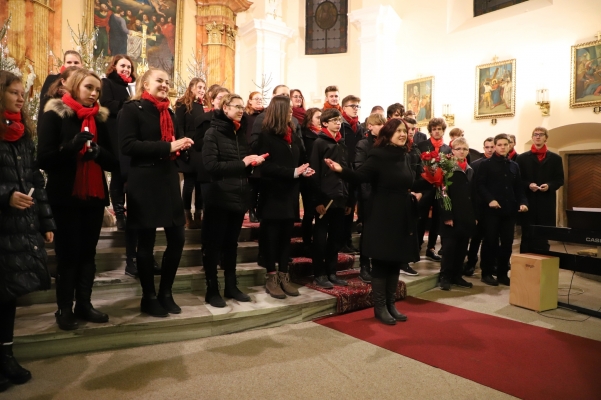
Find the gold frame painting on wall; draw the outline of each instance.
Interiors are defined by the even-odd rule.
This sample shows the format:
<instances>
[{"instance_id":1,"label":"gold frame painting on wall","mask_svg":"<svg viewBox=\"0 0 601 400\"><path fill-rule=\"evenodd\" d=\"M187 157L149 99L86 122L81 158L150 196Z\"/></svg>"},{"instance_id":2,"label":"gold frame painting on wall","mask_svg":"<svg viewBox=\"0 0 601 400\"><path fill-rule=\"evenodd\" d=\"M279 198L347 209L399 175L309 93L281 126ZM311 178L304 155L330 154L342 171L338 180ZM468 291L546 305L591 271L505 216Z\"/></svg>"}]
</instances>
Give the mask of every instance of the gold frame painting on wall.
<instances>
[{"instance_id":1,"label":"gold frame painting on wall","mask_svg":"<svg viewBox=\"0 0 601 400\"><path fill-rule=\"evenodd\" d=\"M601 106L601 40L583 43L571 47L571 52L570 103L570 108L593 107Z\"/></svg>"},{"instance_id":2,"label":"gold frame painting on wall","mask_svg":"<svg viewBox=\"0 0 601 400\"><path fill-rule=\"evenodd\" d=\"M475 100L474 115L474 119L489 119L515 116L516 69L516 59L507 60L479 65L476 68Z\"/></svg>"},{"instance_id":3,"label":"gold frame painting on wall","mask_svg":"<svg viewBox=\"0 0 601 400\"><path fill-rule=\"evenodd\" d=\"M412 110L415 114L418 127L425 126L427 125L429 120L433 117L433 108L434 76L422 78L404 82L404 103L407 111Z\"/></svg>"},{"instance_id":4,"label":"gold frame painting on wall","mask_svg":"<svg viewBox=\"0 0 601 400\"><path fill-rule=\"evenodd\" d=\"M123 19L127 28L136 33L127 35L126 43L122 43L123 39L119 38L121 46L111 45L110 41L111 37L104 32L100 33L97 39L98 45L110 51L101 52L108 61L114 55L121 53L125 50L138 66L142 60L142 56L145 52L148 67L160 68L167 71L173 87L176 76L181 73L183 20L183 0L167 0L163 2L134 3L127 0L111 0L112 9L99 9L103 4L107 7L105 3L99 3L92 0L89 0L86 8L89 26L97 27L108 24L110 34L110 25L116 22L111 20L112 14L117 13L121 10L128 11ZM146 46L142 44L144 32L141 25L146 25ZM147 20L140 19L145 15ZM108 39L108 43L104 43L104 39ZM157 30L161 34L156 34Z\"/></svg>"}]
</instances>

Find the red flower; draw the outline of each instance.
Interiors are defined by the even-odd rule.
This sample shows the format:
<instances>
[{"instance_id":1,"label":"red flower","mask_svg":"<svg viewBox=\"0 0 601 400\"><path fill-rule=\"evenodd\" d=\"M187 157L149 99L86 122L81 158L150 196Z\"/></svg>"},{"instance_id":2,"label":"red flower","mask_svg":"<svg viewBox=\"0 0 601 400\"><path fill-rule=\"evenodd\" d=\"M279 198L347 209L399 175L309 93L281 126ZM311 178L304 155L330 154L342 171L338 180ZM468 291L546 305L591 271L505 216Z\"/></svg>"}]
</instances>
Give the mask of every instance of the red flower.
<instances>
[{"instance_id":1,"label":"red flower","mask_svg":"<svg viewBox=\"0 0 601 400\"><path fill-rule=\"evenodd\" d=\"M441 160L441 158L439 154L435 159L436 162L440 162Z\"/></svg>"},{"instance_id":2,"label":"red flower","mask_svg":"<svg viewBox=\"0 0 601 400\"><path fill-rule=\"evenodd\" d=\"M439 187L443 185L443 171L440 167L436 169L436 170L433 175L429 169L426 169L421 175L425 180L432 184Z\"/></svg>"},{"instance_id":3,"label":"red flower","mask_svg":"<svg viewBox=\"0 0 601 400\"><path fill-rule=\"evenodd\" d=\"M425 152L421 154L421 159L424 161L429 161L433 158L430 152Z\"/></svg>"},{"instance_id":4,"label":"red flower","mask_svg":"<svg viewBox=\"0 0 601 400\"><path fill-rule=\"evenodd\" d=\"M432 157L433 158L438 158L439 156L439 152L435 150L433 151L430 152L430 153Z\"/></svg>"}]
</instances>

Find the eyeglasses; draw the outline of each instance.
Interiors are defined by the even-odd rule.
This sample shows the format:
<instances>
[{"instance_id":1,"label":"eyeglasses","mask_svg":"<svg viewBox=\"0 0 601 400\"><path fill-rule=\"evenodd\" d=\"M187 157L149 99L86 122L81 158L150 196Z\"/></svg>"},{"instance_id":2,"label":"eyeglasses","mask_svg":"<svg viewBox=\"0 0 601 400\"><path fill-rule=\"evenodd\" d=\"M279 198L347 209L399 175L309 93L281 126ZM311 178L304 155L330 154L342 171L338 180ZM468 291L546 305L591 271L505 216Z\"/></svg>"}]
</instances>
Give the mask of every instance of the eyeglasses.
<instances>
[{"instance_id":1,"label":"eyeglasses","mask_svg":"<svg viewBox=\"0 0 601 400\"><path fill-rule=\"evenodd\" d=\"M469 148L464 148L465 147L461 148L453 148L454 151L469 151Z\"/></svg>"},{"instance_id":2,"label":"eyeglasses","mask_svg":"<svg viewBox=\"0 0 601 400\"><path fill-rule=\"evenodd\" d=\"M359 105L347 105L344 107L350 107L354 109L361 109L361 106Z\"/></svg>"},{"instance_id":3,"label":"eyeglasses","mask_svg":"<svg viewBox=\"0 0 601 400\"><path fill-rule=\"evenodd\" d=\"M329 123L342 123L342 118L333 118L326 121Z\"/></svg>"},{"instance_id":4,"label":"eyeglasses","mask_svg":"<svg viewBox=\"0 0 601 400\"><path fill-rule=\"evenodd\" d=\"M547 135L543 133L542 133L535 133L531 136L534 137L542 137Z\"/></svg>"},{"instance_id":5,"label":"eyeglasses","mask_svg":"<svg viewBox=\"0 0 601 400\"><path fill-rule=\"evenodd\" d=\"M255 101L261 101L264 99L260 98L253 98L250 100Z\"/></svg>"},{"instance_id":6,"label":"eyeglasses","mask_svg":"<svg viewBox=\"0 0 601 400\"><path fill-rule=\"evenodd\" d=\"M244 106L236 105L228 105L229 107L233 107L237 109L239 111L243 111L245 107Z\"/></svg>"},{"instance_id":7,"label":"eyeglasses","mask_svg":"<svg viewBox=\"0 0 601 400\"><path fill-rule=\"evenodd\" d=\"M293 97L292 95L292 98L297 99L302 99L302 96L298 95L294 95Z\"/></svg>"}]
</instances>

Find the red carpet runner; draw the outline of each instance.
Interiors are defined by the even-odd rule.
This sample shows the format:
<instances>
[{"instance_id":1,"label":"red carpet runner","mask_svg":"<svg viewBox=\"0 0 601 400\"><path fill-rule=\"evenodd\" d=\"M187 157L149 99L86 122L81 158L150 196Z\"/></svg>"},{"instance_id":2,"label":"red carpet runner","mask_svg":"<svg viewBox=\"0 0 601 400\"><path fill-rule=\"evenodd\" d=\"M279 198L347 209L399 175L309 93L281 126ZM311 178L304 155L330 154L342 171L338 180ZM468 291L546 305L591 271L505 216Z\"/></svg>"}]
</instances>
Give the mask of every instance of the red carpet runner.
<instances>
[{"instance_id":1,"label":"red carpet runner","mask_svg":"<svg viewBox=\"0 0 601 400\"><path fill-rule=\"evenodd\" d=\"M409 317L408 321L391 327L378 323L373 317L373 308L322 319L315 322L359 339L495 389L523 399L601 399L601 342L480 313L409 297L406 301L397 304L397 308Z\"/></svg>"}]
</instances>

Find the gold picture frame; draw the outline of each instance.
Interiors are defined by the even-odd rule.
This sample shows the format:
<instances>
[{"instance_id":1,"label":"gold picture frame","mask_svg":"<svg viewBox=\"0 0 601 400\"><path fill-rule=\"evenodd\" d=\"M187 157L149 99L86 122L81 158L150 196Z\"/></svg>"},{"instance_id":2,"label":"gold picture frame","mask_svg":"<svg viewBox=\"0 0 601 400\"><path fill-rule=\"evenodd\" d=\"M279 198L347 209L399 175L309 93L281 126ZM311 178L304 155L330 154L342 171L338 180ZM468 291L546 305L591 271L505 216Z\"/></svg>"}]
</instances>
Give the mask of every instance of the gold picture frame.
<instances>
[{"instance_id":1,"label":"gold picture frame","mask_svg":"<svg viewBox=\"0 0 601 400\"><path fill-rule=\"evenodd\" d=\"M168 22L168 17L175 17L174 25L173 29L174 37L170 35L162 38L168 42L169 51L173 53L173 63L171 64L166 60L154 65L150 56L147 57L148 67L155 67L167 70L170 75L171 86L173 87L176 75L181 75L182 52L183 30L184 20L183 22L184 9L183 0L166 0L168 8L157 10L152 6L144 5L135 5L135 7L142 9L147 12L155 14L160 17L161 13L165 15L166 22ZM88 26L92 27L96 26L94 17L96 12L94 0L87 0L86 8L87 22ZM110 12L115 13L117 6L124 8L134 6L129 1L113 0L111 3L113 8ZM176 8L175 12L169 10L174 4ZM133 59L137 66L139 59ZM149 36L154 32L148 32ZM108 54L109 57L113 55ZM109 59L107 56L107 63ZM161 59L157 57L157 60Z\"/></svg>"},{"instance_id":2,"label":"gold picture frame","mask_svg":"<svg viewBox=\"0 0 601 400\"><path fill-rule=\"evenodd\" d=\"M516 59L507 60L479 65L476 68L475 98L474 115L474 119L489 119L515 116L516 71Z\"/></svg>"},{"instance_id":3,"label":"gold picture frame","mask_svg":"<svg viewBox=\"0 0 601 400\"><path fill-rule=\"evenodd\" d=\"M593 107L601 106L601 40L578 44L571 47L571 65L570 88L570 108Z\"/></svg>"},{"instance_id":4,"label":"gold picture frame","mask_svg":"<svg viewBox=\"0 0 601 400\"><path fill-rule=\"evenodd\" d=\"M433 115L434 104L433 102L434 98L433 94L434 90L434 76L430 76L409 81L404 82L404 102L406 109L406 111L411 110L415 113L417 123L417 127L426 126Z\"/></svg>"}]
</instances>

